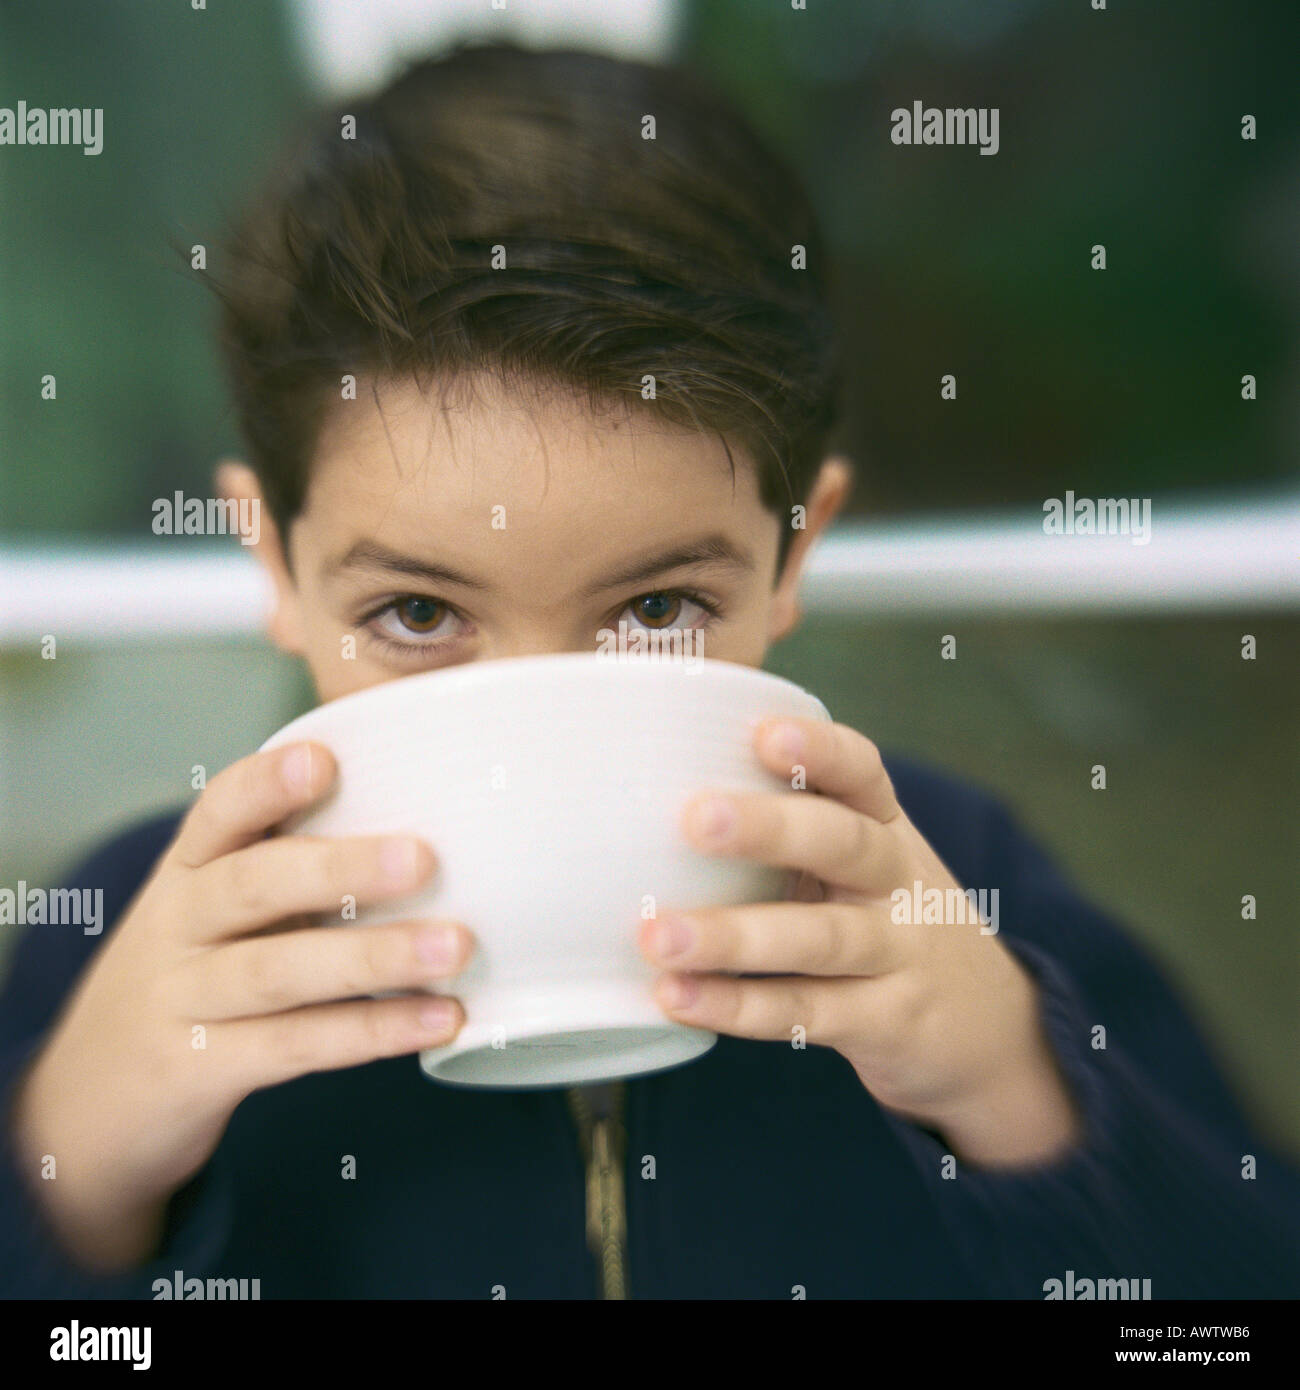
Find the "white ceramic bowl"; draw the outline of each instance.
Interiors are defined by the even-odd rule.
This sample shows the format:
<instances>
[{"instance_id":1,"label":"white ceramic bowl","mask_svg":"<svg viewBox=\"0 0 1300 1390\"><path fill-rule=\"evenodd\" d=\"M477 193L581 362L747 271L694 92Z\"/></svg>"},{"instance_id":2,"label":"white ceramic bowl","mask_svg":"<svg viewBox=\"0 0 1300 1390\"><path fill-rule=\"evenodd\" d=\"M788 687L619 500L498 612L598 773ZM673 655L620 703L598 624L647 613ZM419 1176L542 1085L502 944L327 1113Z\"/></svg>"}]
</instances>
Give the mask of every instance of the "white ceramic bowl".
<instances>
[{"instance_id":1,"label":"white ceramic bowl","mask_svg":"<svg viewBox=\"0 0 1300 1390\"><path fill-rule=\"evenodd\" d=\"M316 835L416 834L429 841L439 865L424 891L355 911L358 923L426 916L462 920L475 935L477 948L465 970L441 988L463 1002L467 1022L451 1045L422 1052L421 1067L434 1080L462 1086L522 1088L585 1084L661 1070L699 1057L716 1043L716 1034L670 1021L651 997L657 974L636 948L638 923L655 912L778 899L784 890L785 874L754 863L696 853L679 830L681 810L691 794L703 789L795 791L760 765L752 747L752 722L772 714L829 719L822 702L783 678L728 662L574 653L480 662L398 679L325 704L278 731L264 747L311 739L329 747L339 762L339 779L329 797L286 828Z\"/></svg>"}]
</instances>

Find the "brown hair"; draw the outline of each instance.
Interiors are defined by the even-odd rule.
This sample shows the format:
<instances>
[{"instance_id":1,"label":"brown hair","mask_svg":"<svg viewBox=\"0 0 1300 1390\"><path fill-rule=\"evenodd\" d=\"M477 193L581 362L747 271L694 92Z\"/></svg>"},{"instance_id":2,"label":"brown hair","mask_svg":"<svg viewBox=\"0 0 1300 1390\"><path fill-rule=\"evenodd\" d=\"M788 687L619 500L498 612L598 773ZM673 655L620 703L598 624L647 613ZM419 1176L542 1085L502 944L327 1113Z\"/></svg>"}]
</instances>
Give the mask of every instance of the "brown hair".
<instances>
[{"instance_id":1,"label":"brown hair","mask_svg":"<svg viewBox=\"0 0 1300 1390\"><path fill-rule=\"evenodd\" d=\"M764 503L773 510L804 500L836 417L839 368L827 293L825 253L814 214L799 180L727 101L688 71L573 50L533 51L507 43L457 48L445 57L417 62L377 95L317 112L288 148L260 195L234 226L211 281L221 301L219 341L244 440L273 516L284 527L301 508L317 438L346 373L427 373L447 379L473 368L586 389L592 401L619 396L741 444L756 462ZM795 246L806 248L806 270L792 267ZM504 247L507 268L493 269L493 247ZM654 400L642 398L644 377L654 377ZM655 139L642 137L647 117L655 118Z\"/></svg>"}]
</instances>

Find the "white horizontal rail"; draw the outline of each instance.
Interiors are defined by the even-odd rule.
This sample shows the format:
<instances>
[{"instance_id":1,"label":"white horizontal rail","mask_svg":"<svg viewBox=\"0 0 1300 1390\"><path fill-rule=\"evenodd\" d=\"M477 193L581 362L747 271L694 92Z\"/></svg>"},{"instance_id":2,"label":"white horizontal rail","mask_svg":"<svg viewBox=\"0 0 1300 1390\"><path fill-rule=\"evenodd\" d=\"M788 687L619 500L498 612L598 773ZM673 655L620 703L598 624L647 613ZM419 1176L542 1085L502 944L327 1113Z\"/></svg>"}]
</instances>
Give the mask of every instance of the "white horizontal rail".
<instances>
[{"instance_id":1,"label":"white horizontal rail","mask_svg":"<svg viewBox=\"0 0 1300 1390\"><path fill-rule=\"evenodd\" d=\"M936 519L865 526L826 538L805 582L804 597L808 611L896 614L1004 612L1140 614L1300 608L1300 496L1164 508L1158 499L1152 504L1149 540L1143 543L1131 535L1046 534L1043 512L999 517Z\"/></svg>"},{"instance_id":2,"label":"white horizontal rail","mask_svg":"<svg viewBox=\"0 0 1300 1390\"><path fill-rule=\"evenodd\" d=\"M874 615L1180 613L1300 608L1300 499L1286 498L1164 511L1154 504L1149 543L1137 544L1131 536L1055 535L1044 534L1041 513L996 517L910 520L844 525L816 547L803 590L808 612ZM39 642L46 635L93 646L138 640L243 636L260 632L270 593L259 569L234 538L221 541L160 537L153 543L0 546L0 646L11 649Z\"/></svg>"}]
</instances>

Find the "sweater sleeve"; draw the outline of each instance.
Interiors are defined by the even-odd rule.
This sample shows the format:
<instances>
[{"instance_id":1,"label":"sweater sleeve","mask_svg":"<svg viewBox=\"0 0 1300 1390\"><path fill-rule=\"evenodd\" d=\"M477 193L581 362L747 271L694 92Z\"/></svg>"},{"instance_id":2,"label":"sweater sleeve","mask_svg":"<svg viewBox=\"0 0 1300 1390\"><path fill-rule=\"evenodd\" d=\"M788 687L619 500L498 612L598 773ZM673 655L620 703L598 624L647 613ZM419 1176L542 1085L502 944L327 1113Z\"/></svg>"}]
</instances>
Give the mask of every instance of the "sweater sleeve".
<instances>
[{"instance_id":1,"label":"sweater sleeve","mask_svg":"<svg viewBox=\"0 0 1300 1390\"><path fill-rule=\"evenodd\" d=\"M68 1254L48 1224L37 1196L41 1182L55 1179L21 1169L10 1122L16 1088L43 1045L68 994L168 842L177 818L171 817L146 824L104 846L69 876L63 887L103 890L102 932L90 936L74 925L28 925L15 943L0 1001L0 1240L0 1298L132 1299L153 1297L154 1281L164 1278L171 1287L177 1269L185 1276L205 1277L224 1246L231 1222L231 1184L218 1156L173 1196L167 1207L163 1237L153 1259L131 1270L110 1274L84 1268Z\"/></svg>"},{"instance_id":2,"label":"sweater sleeve","mask_svg":"<svg viewBox=\"0 0 1300 1390\"><path fill-rule=\"evenodd\" d=\"M1000 892L1000 936L1036 980L1043 1024L1083 1119L1083 1139L1071 1152L1050 1165L1000 1170L944 1165L946 1147L938 1135L890 1114L888 1122L917 1163L934 1202L988 1296L1043 1299L1052 1279L1149 1279L1152 1299L1296 1297L1300 1286L1300 1176L1252 1133L1196 1028L1147 953L1104 915L1077 897L1042 851L1022 834L1002 808L994 808L984 838Z\"/></svg>"}]
</instances>

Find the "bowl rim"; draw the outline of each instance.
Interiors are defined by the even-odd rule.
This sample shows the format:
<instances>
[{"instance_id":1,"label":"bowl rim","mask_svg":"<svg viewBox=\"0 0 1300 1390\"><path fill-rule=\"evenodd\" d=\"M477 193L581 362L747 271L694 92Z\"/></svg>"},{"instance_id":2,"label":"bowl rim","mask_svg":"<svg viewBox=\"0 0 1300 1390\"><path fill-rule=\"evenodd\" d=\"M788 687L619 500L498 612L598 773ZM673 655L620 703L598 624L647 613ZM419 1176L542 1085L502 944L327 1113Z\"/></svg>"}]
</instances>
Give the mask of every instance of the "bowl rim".
<instances>
[{"instance_id":1,"label":"bowl rim","mask_svg":"<svg viewBox=\"0 0 1300 1390\"><path fill-rule=\"evenodd\" d=\"M460 694L486 682L496 683L505 668L542 670L555 673L573 666L617 669L659 673L665 669L681 671L685 663L648 654L629 654L612 657L600 652L539 653L466 662L453 667L417 672L381 682L316 705L271 734L258 748L261 752L291 741L300 726L316 723L325 711L349 709L356 705L379 706L386 700L405 699L412 683L439 680L438 689ZM795 682L764 669L717 658L694 658L686 675L705 674L710 681L764 686L804 696L829 721L830 715L821 699ZM807 717L818 717L814 710Z\"/></svg>"}]
</instances>

